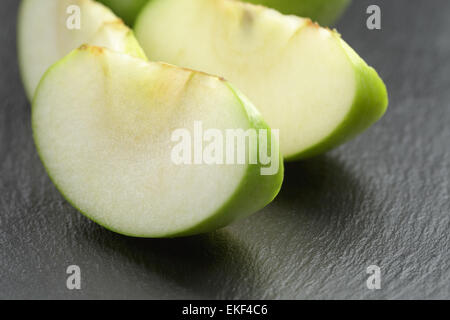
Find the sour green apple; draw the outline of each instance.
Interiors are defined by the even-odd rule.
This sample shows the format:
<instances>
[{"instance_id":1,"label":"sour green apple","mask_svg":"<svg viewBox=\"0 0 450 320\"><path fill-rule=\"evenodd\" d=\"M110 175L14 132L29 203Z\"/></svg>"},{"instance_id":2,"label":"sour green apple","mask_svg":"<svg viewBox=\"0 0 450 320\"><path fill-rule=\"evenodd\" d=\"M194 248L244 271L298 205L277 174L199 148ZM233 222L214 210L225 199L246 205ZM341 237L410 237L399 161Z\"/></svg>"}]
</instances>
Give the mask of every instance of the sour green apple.
<instances>
[{"instance_id":1,"label":"sour green apple","mask_svg":"<svg viewBox=\"0 0 450 320\"><path fill-rule=\"evenodd\" d=\"M313 156L327 151L349 140L369 127L383 116L388 104L388 99L385 85L375 70L367 65L336 31L321 27L309 19L283 15L274 10L237 1L223 0L153 0L143 10L138 18L135 29L137 38L149 58L154 61L161 61L222 76L238 87L255 105L272 128L280 130L281 150L286 160L295 160Z\"/></svg>"}]
</instances>

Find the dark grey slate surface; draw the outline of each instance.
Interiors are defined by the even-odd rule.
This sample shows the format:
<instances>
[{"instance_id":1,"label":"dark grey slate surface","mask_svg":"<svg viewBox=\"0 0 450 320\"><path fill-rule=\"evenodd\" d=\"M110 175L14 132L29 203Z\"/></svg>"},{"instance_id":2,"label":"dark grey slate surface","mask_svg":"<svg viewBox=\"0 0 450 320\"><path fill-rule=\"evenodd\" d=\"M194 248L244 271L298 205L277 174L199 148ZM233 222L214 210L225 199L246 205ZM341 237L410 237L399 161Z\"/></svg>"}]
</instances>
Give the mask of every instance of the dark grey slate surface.
<instances>
[{"instance_id":1,"label":"dark grey slate surface","mask_svg":"<svg viewBox=\"0 0 450 320\"><path fill-rule=\"evenodd\" d=\"M0 298L230 298L285 298L290 299L337 298L450 298L449 232L450 118L450 0L388 0L356 1L338 26L345 39L378 70L386 82L390 93L390 109L383 120L359 138L322 157L287 166L285 184L277 200L261 212L242 222L212 234L179 240L143 240L128 238L106 231L80 215L58 193L46 175L34 148L30 123L30 108L23 91L17 67L15 43L15 24L18 1L3 0L0 12ZM374 3L381 5L383 16L383 31L370 31L365 28L365 8ZM66 290L66 266L76 264L82 268L82 291ZM382 290L371 291L366 288L366 267L377 263L382 269Z\"/></svg>"}]
</instances>

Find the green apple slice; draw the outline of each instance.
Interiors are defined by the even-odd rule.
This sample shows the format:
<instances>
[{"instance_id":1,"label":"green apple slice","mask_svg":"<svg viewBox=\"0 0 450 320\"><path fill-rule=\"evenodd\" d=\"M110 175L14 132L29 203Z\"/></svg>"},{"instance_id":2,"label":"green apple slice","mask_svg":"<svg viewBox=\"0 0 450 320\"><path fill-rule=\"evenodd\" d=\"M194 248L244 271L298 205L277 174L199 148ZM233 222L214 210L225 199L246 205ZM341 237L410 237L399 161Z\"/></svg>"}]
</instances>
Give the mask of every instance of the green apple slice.
<instances>
[{"instance_id":1,"label":"green apple slice","mask_svg":"<svg viewBox=\"0 0 450 320\"><path fill-rule=\"evenodd\" d=\"M149 58L154 61L162 61L223 76L237 86L255 105L272 128L280 130L281 151L287 160L295 160L323 153L357 135L378 120L386 111L388 100L385 85L374 69L367 65L341 38L337 32L320 27L309 20L293 16L285 16L272 9L232 0L154 0L144 8L137 21L135 30L137 38Z\"/></svg>"},{"instance_id":2,"label":"green apple slice","mask_svg":"<svg viewBox=\"0 0 450 320\"><path fill-rule=\"evenodd\" d=\"M140 237L169 237L189 235L206 232L225 226L235 220L252 214L272 201L280 189L283 177L283 167L276 138L269 141L273 164L279 166L269 175L263 175L261 170L268 167L260 162L252 164L249 160L227 164L202 162L195 164L180 164L172 159L176 145L173 141L174 132L184 129L195 133L195 123L200 122L204 131L210 130L269 130L256 109L236 90L222 79L165 64L152 63L123 54L92 46L82 46L50 68L40 83L33 102L32 121L35 142L41 158L51 179L68 201L91 219L111 230L126 235ZM246 151L253 153L263 148L264 144L246 144Z\"/></svg>"},{"instance_id":3,"label":"green apple slice","mask_svg":"<svg viewBox=\"0 0 450 320\"><path fill-rule=\"evenodd\" d=\"M140 57L145 58L145 55L136 40L131 30L106 7L92 0L24 0L21 5L18 21L18 50L20 67L25 88L28 96L31 101L39 81L47 69L74 49L85 43L101 46ZM79 29L73 27L68 21L78 12L80 20ZM79 7L79 12L72 11L73 6Z\"/></svg>"},{"instance_id":4,"label":"green apple slice","mask_svg":"<svg viewBox=\"0 0 450 320\"><path fill-rule=\"evenodd\" d=\"M260 4L277 10L285 14L292 14L304 17L308 17L322 25L332 25L343 13L351 1L349 0L243 0L255 4Z\"/></svg>"}]
</instances>

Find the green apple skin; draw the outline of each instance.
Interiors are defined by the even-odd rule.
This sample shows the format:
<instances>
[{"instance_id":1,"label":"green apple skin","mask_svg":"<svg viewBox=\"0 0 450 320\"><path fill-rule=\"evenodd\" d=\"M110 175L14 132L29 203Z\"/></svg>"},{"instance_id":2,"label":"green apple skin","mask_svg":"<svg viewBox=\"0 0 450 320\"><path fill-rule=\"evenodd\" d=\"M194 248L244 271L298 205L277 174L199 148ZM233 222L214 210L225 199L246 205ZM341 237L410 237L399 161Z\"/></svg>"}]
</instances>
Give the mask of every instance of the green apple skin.
<instances>
[{"instance_id":1,"label":"green apple skin","mask_svg":"<svg viewBox=\"0 0 450 320\"><path fill-rule=\"evenodd\" d=\"M23 0L20 5L18 17L18 23L17 42L19 66L27 97L31 101L40 79L49 67L74 49L85 43L109 48L113 50L129 54L147 60L145 54L135 38L133 31L123 24L121 20L113 14L111 10L103 5L91 0ZM81 8L82 29L75 31L68 30L64 24L64 19L67 14L65 10L70 5L77 5Z\"/></svg>"},{"instance_id":2,"label":"green apple skin","mask_svg":"<svg viewBox=\"0 0 450 320\"><path fill-rule=\"evenodd\" d=\"M311 18L314 21L324 26L329 26L335 23L343 13L352 0L243 0L250 3L263 5L277 10L284 14L288 14Z\"/></svg>"},{"instance_id":3,"label":"green apple skin","mask_svg":"<svg viewBox=\"0 0 450 320\"><path fill-rule=\"evenodd\" d=\"M341 40L341 44L353 66L357 82L357 90L350 110L341 124L327 137L320 142L296 154L285 158L285 161L296 161L316 156L325 153L354 138L365 131L378 121L385 113L389 104L388 93L385 84L374 69L368 65L345 41Z\"/></svg>"},{"instance_id":4,"label":"green apple skin","mask_svg":"<svg viewBox=\"0 0 450 320\"><path fill-rule=\"evenodd\" d=\"M141 10L149 0L97 0L100 2L111 8L114 12L124 20L129 26L133 26L136 18Z\"/></svg>"},{"instance_id":5,"label":"green apple skin","mask_svg":"<svg viewBox=\"0 0 450 320\"><path fill-rule=\"evenodd\" d=\"M40 100L44 98L41 93L41 88L45 87L54 74L63 69L81 54L87 54L97 57L105 54L120 54L110 52L109 50L87 45L83 45L53 65L45 74L40 82L33 100L32 119L33 136L38 154L50 179L66 201L86 217L96 223L113 232L131 237L142 238L174 238L190 236L211 232L224 227L240 219L246 218L271 203L279 193L284 179L284 166L277 140L268 139L268 148L271 149L271 144L276 144L275 150L280 154L279 161L279 171L273 175L261 175L262 164L248 164L244 177L232 195L217 211L210 215L207 219L185 229L161 234L137 233L124 230L119 227L108 224L95 218L87 212L80 209L77 205L58 183L46 164L46 160L42 151L39 134L41 122L38 118ZM224 83L240 102L243 112L247 115L250 127L257 130L262 129L270 131L269 127L262 118L259 112L243 94L223 79L183 68L162 64L170 68L176 68L183 72L188 72L217 79ZM156 65L161 63L148 62L132 57L142 65L146 63Z\"/></svg>"},{"instance_id":6,"label":"green apple skin","mask_svg":"<svg viewBox=\"0 0 450 320\"><path fill-rule=\"evenodd\" d=\"M280 191L284 180L284 167L283 158L280 151L279 161L280 167L278 173L274 175L266 176L261 176L261 165L248 165L246 175L232 197L212 216L207 220L187 230L169 236L176 237L188 236L210 232L225 227L233 222L247 217L268 205L274 200ZM253 104L249 101L247 97L230 83L226 82L227 86L232 90L241 103L249 118L251 123L251 127L257 130L268 130L269 133L271 129L263 119ZM270 149L272 143L278 142L269 140L268 149ZM279 150L279 145L275 148Z\"/></svg>"}]
</instances>

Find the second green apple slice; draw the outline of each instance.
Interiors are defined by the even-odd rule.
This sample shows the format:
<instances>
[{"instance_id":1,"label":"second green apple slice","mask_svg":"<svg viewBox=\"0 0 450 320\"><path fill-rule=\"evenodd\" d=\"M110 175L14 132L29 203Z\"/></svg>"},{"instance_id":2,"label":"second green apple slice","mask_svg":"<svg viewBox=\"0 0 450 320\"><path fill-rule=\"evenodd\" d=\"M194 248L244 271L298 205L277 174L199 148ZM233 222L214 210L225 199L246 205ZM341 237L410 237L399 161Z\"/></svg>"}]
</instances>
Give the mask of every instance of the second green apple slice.
<instances>
[{"instance_id":1,"label":"second green apple slice","mask_svg":"<svg viewBox=\"0 0 450 320\"><path fill-rule=\"evenodd\" d=\"M272 128L280 130L281 147L283 155L289 160L309 157L326 151L348 140L366 129L382 116L387 106L387 91L376 71L370 67L345 43L337 32L322 28L307 19L283 15L271 9L231 0L153 0L144 8L136 24L136 36L150 60L162 61L219 75L229 80L247 95L259 110Z\"/></svg>"},{"instance_id":2,"label":"second green apple slice","mask_svg":"<svg viewBox=\"0 0 450 320\"><path fill-rule=\"evenodd\" d=\"M50 176L57 187L73 205L92 219L107 228L122 234L141 237L169 237L207 232L224 226L235 220L252 214L273 200L280 188L283 177L283 168L276 139L270 141L273 161L280 166L270 175L262 175L263 165L249 162L232 164L180 164L173 161L173 133L181 128L195 133L195 123L201 123L204 131L213 129L219 132L236 129L260 131L269 129L253 106L237 91L222 79L164 64L152 63L97 47L83 46L50 68L39 85L34 101L32 117L34 136L40 156ZM259 145L248 146L247 152L255 152L263 147Z\"/></svg>"}]
</instances>

